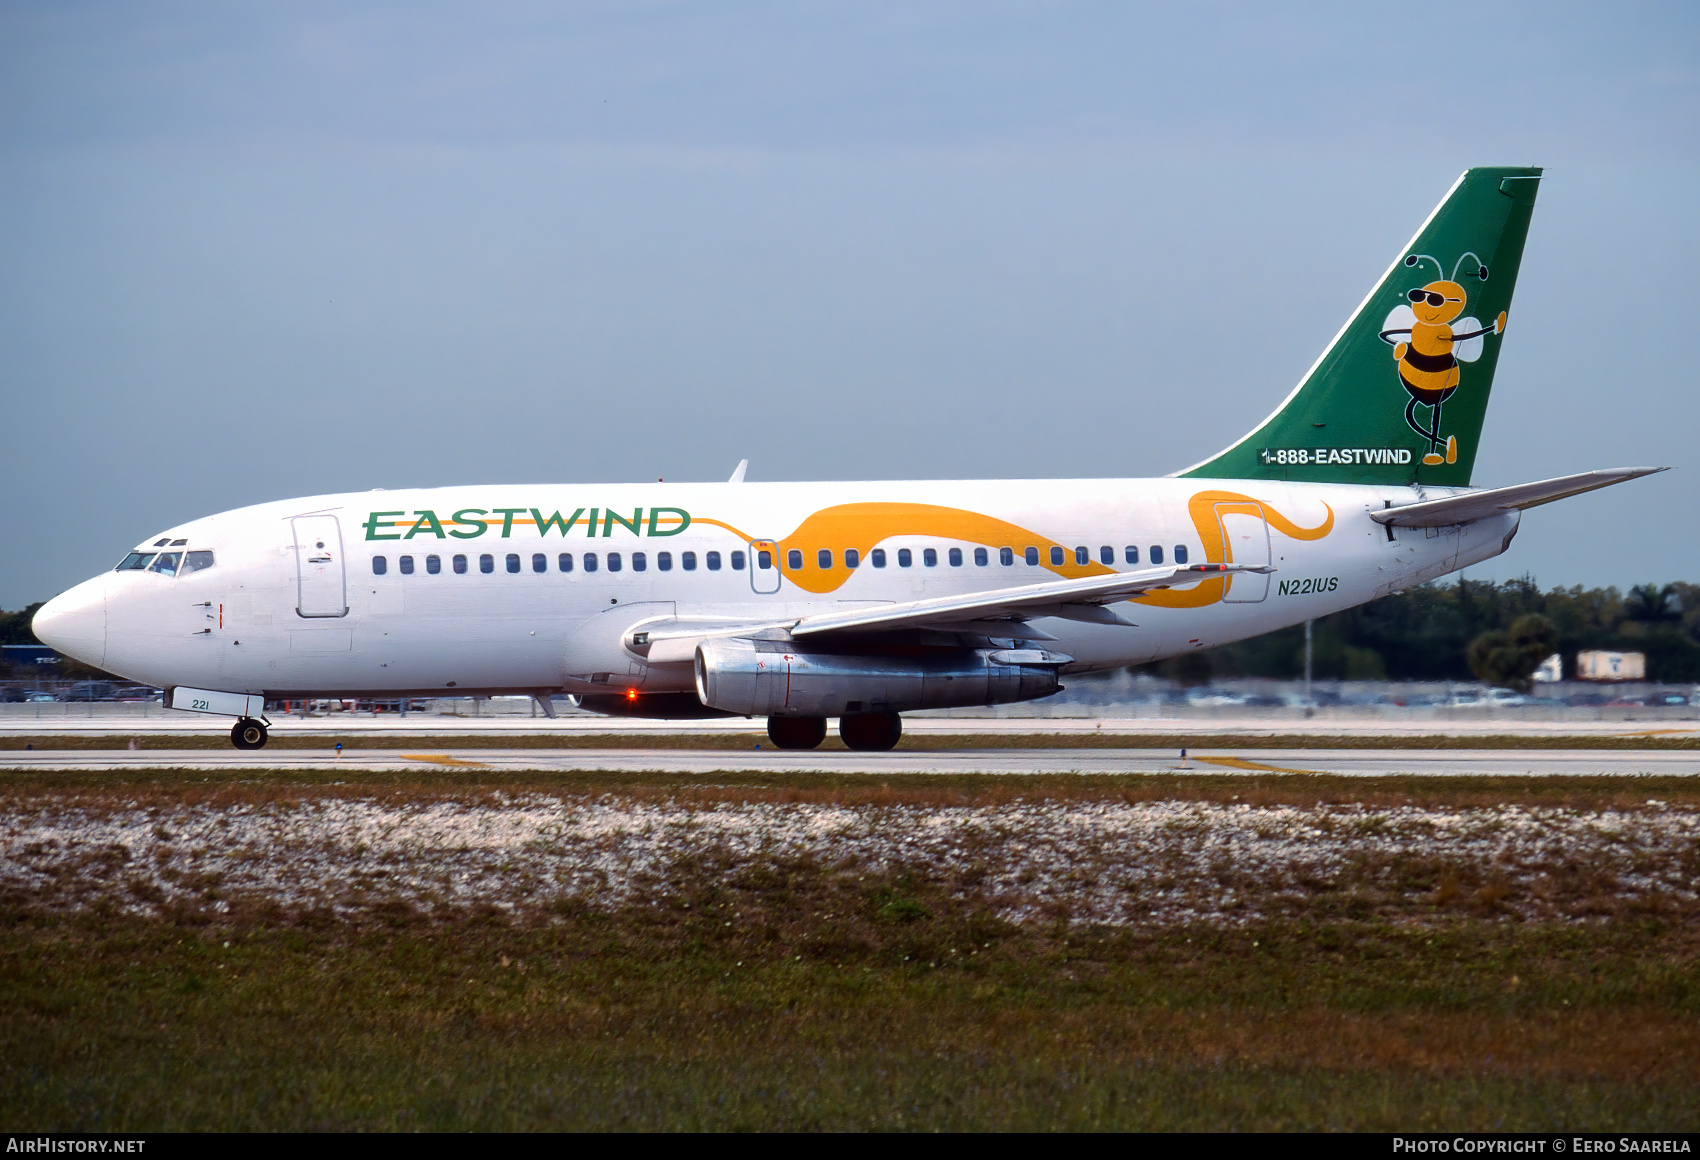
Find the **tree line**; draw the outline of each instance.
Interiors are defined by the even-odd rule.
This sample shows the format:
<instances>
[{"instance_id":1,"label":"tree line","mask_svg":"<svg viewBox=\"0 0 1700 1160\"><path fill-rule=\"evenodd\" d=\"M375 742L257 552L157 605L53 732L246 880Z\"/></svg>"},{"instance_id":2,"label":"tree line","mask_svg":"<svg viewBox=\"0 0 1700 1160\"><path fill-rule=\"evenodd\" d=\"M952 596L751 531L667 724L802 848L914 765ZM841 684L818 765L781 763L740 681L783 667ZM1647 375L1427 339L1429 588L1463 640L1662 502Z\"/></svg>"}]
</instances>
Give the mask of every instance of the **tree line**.
<instances>
[{"instance_id":1,"label":"tree line","mask_svg":"<svg viewBox=\"0 0 1700 1160\"><path fill-rule=\"evenodd\" d=\"M1316 620L1313 625L1313 676L1323 679L1474 680L1525 689L1534 668L1555 651L1563 657L1564 677L1573 679L1576 653L1587 649L1645 652L1648 680L1672 683L1700 682L1700 584L1641 584L1624 592L1616 588L1554 587L1544 592L1531 576L1502 582L1462 579L1427 584ZM1245 676L1295 679L1303 675L1304 635L1302 624L1234 644L1178 657L1153 667L1160 673L1191 685L1219 677Z\"/></svg>"}]
</instances>

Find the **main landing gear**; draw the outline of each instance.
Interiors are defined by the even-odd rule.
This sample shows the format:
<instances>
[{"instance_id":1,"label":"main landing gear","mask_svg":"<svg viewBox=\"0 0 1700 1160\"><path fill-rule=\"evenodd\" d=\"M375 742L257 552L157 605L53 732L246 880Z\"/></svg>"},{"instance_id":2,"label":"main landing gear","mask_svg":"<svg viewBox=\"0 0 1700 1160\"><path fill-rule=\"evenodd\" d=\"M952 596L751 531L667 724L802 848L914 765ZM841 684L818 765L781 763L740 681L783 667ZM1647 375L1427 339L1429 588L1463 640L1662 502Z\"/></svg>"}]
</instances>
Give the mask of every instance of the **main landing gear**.
<instances>
[{"instance_id":1,"label":"main landing gear","mask_svg":"<svg viewBox=\"0 0 1700 1160\"><path fill-rule=\"evenodd\" d=\"M873 751L888 751L895 747L902 734L902 720L897 712L860 714L842 717L840 721L840 735L846 746L852 750Z\"/></svg>"},{"instance_id":2,"label":"main landing gear","mask_svg":"<svg viewBox=\"0 0 1700 1160\"><path fill-rule=\"evenodd\" d=\"M774 716L768 718L767 730L770 738L776 747L787 750L804 750L816 748L825 738L827 726L825 718L803 717L782 717Z\"/></svg>"},{"instance_id":3,"label":"main landing gear","mask_svg":"<svg viewBox=\"0 0 1700 1160\"><path fill-rule=\"evenodd\" d=\"M902 737L902 721L898 713L870 713L841 717L839 727L840 735L846 746L852 750L871 751L884 751L892 749ZM826 736L827 727L825 718L770 716L767 723L768 734L776 748L788 750L805 750L817 748Z\"/></svg>"},{"instance_id":4,"label":"main landing gear","mask_svg":"<svg viewBox=\"0 0 1700 1160\"><path fill-rule=\"evenodd\" d=\"M250 718L241 718L233 727L230 734L233 745L240 750L257 750L264 747L268 739L268 728L264 722Z\"/></svg>"}]
</instances>

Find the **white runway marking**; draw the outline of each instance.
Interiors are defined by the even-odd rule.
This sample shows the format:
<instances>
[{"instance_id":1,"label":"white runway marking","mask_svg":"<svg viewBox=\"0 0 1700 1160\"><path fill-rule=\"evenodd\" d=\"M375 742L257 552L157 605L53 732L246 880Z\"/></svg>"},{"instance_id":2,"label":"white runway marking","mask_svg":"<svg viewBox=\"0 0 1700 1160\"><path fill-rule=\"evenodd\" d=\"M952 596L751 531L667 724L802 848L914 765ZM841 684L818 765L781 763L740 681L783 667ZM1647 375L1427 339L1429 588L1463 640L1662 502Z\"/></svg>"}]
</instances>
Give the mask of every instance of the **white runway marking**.
<instances>
[{"instance_id":1,"label":"white runway marking","mask_svg":"<svg viewBox=\"0 0 1700 1160\"><path fill-rule=\"evenodd\" d=\"M116 772L149 768L169 768L238 774L245 769L370 772L455 768L488 773L546 771L656 772L696 776L742 771L891 775L914 774L1005 774L1275 773L1298 777L1313 774L1372 777L1418 774L1428 776L1700 776L1700 753L1623 750L1214 750L1191 752L1183 764L1176 749L900 750L888 753L829 751L780 751L767 747L745 750L564 749L347 750L341 758L323 750L273 749L255 752L212 750L0 751L0 770Z\"/></svg>"}]
</instances>

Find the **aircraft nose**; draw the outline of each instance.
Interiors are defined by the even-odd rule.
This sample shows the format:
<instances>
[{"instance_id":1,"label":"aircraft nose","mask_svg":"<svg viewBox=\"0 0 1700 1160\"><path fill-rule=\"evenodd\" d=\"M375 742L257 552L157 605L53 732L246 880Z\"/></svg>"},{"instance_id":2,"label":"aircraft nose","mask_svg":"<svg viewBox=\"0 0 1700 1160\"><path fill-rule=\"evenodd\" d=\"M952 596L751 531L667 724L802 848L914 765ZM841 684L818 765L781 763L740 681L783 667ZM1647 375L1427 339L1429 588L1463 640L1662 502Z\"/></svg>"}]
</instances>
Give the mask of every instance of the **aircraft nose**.
<instances>
[{"instance_id":1,"label":"aircraft nose","mask_svg":"<svg viewBox=\"0 0 1700 1160\"><path fill-rule=\"evenodd\" d=\"M65 655L98 668L104 665L106 648L106 576L100 576L78 585L47 602L33 617L32 629L38 639Z\"/></svg>"}]
</instances>

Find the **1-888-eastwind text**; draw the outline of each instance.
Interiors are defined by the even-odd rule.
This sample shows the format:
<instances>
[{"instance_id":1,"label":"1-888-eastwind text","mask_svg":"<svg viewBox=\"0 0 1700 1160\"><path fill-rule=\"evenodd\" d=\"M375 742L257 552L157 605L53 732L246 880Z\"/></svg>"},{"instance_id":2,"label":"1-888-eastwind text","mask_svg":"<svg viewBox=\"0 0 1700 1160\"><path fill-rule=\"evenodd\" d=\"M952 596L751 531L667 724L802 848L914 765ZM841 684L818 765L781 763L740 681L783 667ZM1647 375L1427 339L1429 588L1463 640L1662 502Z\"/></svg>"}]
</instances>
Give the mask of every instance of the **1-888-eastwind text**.
<instances>
[{"instance_id":1,"label":"1-888-eastwind text","mask_svg":"<svg viewBox=\"0 0 1700 1160\"><path fill-rule=\"evenodd\" d=\"M1260 464L1266 466L1316 466L1407 465L1412 462L1413 454L1409 448L1317 448L1263 448L1258 453Z\"/></svg>"}]
</instances>

